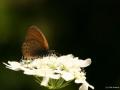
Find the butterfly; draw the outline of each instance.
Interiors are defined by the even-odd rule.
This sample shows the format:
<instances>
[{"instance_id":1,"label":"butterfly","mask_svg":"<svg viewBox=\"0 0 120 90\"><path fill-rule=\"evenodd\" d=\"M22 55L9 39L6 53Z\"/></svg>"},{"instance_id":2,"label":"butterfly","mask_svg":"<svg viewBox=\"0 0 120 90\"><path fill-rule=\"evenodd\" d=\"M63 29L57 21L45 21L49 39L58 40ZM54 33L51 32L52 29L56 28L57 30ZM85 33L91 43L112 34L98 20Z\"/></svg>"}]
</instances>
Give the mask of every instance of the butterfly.
<instances>
[{"instance_id":1,"label":"butterfly","mask_svg":"<svg viewBox=\"0 0 120 90\"><path fill-rule=\"evenodd\" d=\"M26 34L25 39L22 45L22 50L23 58L26 59L34 59L34 58L42 56L48 54L49 48L48 42L46 38L39 28L37 26L33 25L31 26L27 29L27 33Z\"/></svg>"}]
</instances>

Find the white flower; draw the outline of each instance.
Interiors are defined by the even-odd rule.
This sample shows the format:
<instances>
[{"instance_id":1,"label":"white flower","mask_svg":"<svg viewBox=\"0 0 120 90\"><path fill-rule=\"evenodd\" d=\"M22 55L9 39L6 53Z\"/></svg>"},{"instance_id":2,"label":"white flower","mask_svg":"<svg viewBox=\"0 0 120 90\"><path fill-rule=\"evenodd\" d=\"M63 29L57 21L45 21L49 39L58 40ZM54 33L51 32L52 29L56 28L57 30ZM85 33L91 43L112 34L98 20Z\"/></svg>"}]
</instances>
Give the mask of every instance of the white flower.
<instances>
[{"instance_id":1,"label":"white flower","mask_svg":"<svg viewBox=\"0 0 120 90\"><path fill-rule=\"evenodd\" d=\"M83 68L89 66L91 63L91 59L82 60L77 57L75 57L71 54L67 55L65 55L58 57L54 55L48 56L45 57L32 60L23 60L20 62L12 61L8 61L8 64L4 63L5 64L7 68L17 71L22 70L24 74L28 75L32 75L37 77L39 78L43 78L44 79L40 82L39 83L40 85L45 86L51 89L61 88L60 87L60 85L57 86L55 82L55 85L53 85L53 81L51 85L50 83L51 79L55 80L59 80L58 81L62 86L61 87L63 87L67 85L64 81L68 82L74 80L75 80L75 83L82 83L82 86L78 89L81 90L88 90L88 87L91 87L93 90L93 86L89 85L86 81L85 72L80 68ZM37 80L40 81L39 79ZM51 86L52 84L53 86Z\"/></svg>"}]
</instances>

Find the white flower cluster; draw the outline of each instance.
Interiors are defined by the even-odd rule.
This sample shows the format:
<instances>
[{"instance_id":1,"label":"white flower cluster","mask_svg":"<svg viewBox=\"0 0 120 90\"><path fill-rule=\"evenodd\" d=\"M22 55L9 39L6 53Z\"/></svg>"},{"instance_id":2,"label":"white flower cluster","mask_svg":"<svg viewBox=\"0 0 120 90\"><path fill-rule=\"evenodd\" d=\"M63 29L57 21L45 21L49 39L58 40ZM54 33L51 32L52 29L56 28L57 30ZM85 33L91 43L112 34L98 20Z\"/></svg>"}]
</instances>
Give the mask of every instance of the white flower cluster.
<instances>
[{"instance_id":1,"label":"white flower cluster","mask_svg":"<svg viewBox=\"0 0 120 90\"><path fill-rule=\"evenodd\" d=\"M32 60L23 60L20 62L12 61L8 61L8 64L4 63L5 64L7 68L17 71L21 70L24 71L24 74L31 75L38 77L42 77L42 81L39 83L43 86L49 87L49 83L50 79L58 80L62 79L67 82L74 80L76 84L77 83L82 83L82 84L79 89L80 90L88 90L88 86L89 87L93 89L94 89L94 87L87 83L85 75L85 73L82 68L89 66L91 63L91 59L82 60L77 57L73 57L73 55L69 54L70 55L66 55L58 57L55 55L47 56L45 57Z\"/></svg>"}]
</instances>

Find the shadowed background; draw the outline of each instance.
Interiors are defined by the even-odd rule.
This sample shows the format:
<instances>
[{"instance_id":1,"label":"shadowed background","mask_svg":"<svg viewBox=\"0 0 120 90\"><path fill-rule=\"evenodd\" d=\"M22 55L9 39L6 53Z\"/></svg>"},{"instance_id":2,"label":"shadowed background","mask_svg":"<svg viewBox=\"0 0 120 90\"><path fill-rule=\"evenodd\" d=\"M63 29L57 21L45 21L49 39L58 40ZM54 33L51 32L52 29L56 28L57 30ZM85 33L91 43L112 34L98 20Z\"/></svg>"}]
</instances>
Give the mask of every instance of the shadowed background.
<instances>
[{"instance_id":1,"label":"shadowed background","mask_svg":"<svg viewBox=\"0 0 120 90\"><path fill-rule=\"evenodd\" d=\"M12 0L1 0L0 3L0 90L48 90L45 88L41 87L35 82L31 76L23 75L22 72L16 72L5 68L5 66L1 63L10 60L14 60L18 61L22 58L21 50L21 46L24 39L25 33L27 28L31 25L37 25L45 35L48 40L51 49L55 50L61 54L73 54L78 57L82 59L90 58L92 59L92 63L90 67L86 68L87 76L87 81L94 86L95 86L96 90L108 90L107 86L108 87L119 87L117 90L120 90L120 70L119 71L120 63L119 56L120 49L119 45L120 40L120 36L119 32L120 26L119 27L120 16L119 12L120 8L118 7L120 3L109 1L111 0L90 0L92 1L86 0L57 0L18 0L20 1ZM65 88L60 90L78 90L79 85L73 83ZM109 90L115 90L113 88Z\"/></svg>"}]
</instances>

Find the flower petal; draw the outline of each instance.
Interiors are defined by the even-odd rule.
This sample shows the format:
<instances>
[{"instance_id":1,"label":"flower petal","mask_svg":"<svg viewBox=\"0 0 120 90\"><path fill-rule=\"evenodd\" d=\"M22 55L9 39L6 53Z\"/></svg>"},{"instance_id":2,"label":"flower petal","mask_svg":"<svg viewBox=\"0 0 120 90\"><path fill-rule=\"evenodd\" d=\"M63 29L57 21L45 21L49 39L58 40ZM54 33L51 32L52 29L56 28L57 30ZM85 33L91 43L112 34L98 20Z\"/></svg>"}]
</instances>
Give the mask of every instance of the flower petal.
<instances>
[{"instance_id":1,"label":"flower petal","mask_svg":"<svg viewBox=\"0 0 120 90\"><path fill-rule=\"evenodd\" d=\"M21 66L21 64L17 62L13 61L8 61L8 64L4 63L2 63L6 65L6 69L7 68L17 71L20 70Z\"/></svg>"},{"instance_id":2,"label":"flower petal","mask_svg":"<svg viewBox=\"0 0 120 90\"><path fill-rule=\"evenodd\" d=\"M80 87L79 90L88 90L88 85L87 85L83 83Z\"/></svg>"},{"instance_id":3,"label":"flower petal","mask_svg":"<svg viewBox=\"0 0 120 90\"><path fill-rule=\"evenodd\" d=\"M88 90L88 87L92 88L90 89L94 89L94 87L93 86L89 84L85 81L79 88L79 90Z\"/></svg>"},{"instance_id":4,"label":"flower petal","mask_svg":"<svg viewBox=\"0 0 120 90\"><path fill-rule=\"evenodd\" d=\"M47 86L49 81L49 78L48 77L44 77L41 83L42 86Z\"/></svg>"},{"instance_id":5,"label":"flower petal","mask_svg":"<svg viewBox=\"0 0 120 90\"><path fill-rule=\"evenodd\" d=\"M90 65L91 63L91 59L89 58L85 60L80 60L81 62L80 63L80 67L86 67Z\"/></svg>"},{"instance_id":6,"label":"flower petal","mask_svg":"<svg viewBox=\"0 0 120 90\"><path fill-rule=\"evenodd\" d=\"M72 80L74 79L74 75L73 74L68 72L64 72L62 76L63 79L67 81Z\"/></svg>"}]
</instances>

